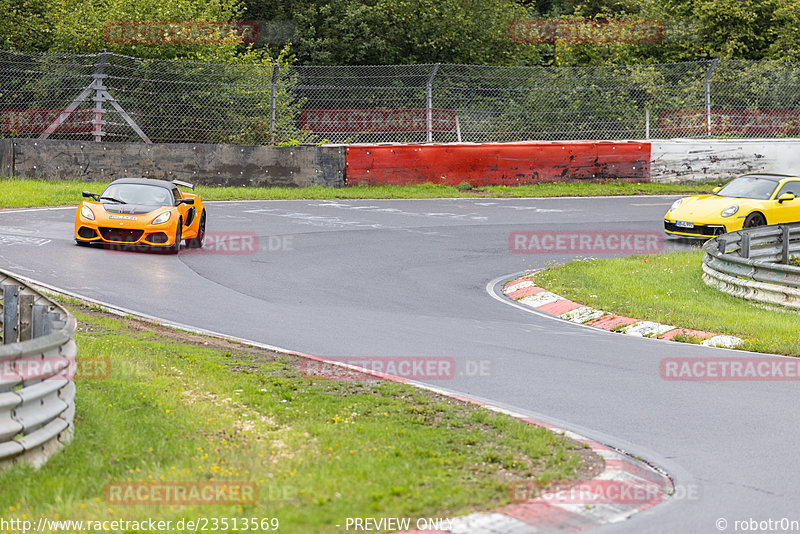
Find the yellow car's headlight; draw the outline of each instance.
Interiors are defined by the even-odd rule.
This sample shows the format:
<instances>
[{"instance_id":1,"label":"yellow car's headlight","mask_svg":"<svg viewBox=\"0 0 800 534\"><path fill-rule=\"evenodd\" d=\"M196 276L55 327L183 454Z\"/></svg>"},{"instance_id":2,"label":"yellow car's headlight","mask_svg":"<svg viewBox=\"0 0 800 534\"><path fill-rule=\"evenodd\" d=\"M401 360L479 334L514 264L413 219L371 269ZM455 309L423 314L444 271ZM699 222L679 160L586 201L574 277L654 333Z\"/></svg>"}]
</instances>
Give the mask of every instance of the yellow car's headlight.
<instances>
[{"instance_id":1,"label":"yellow car's headlight","mask_svg":"<svg viewBox=\"0 0 800 534\"><path fill-rule=\"evenodd\" d=\"M736 205L732 205L727 208L720 213L721 217L726 218L724 217L729 217L733 215L738 212L740 206Z\"/></svg>"},{"instance_id":2,"label":"yellow car's headlight","mask_svg":"<svg viewBox=\"0 0 800 534\"><path fill-rule=\"evenodd\" d=\"M672 205L669 211L672 211L678 208L681 204L683 199L677 199Z\"/></svg>"},{"instance_id":3,"label":"yellow car's headlight","mask_svg":"<svg viewBox=\"0 0 800 534\"><path fill-rule=\"evenodd\" d=\"M89 220L95 220L95 217L93 212L88 206L84 205L81 208L81 215L85 218Z\"/></svg>"},{"instance_id":4,"label":"yellow car's headlight","mask_svg":"<svg viewBox=\"0 0 800 534\"><path fill-rule=\"evenodd\" d=\"M156 225L161 224L167 222L170 218L172 213L168 211L161 214L154 219L154 220L150 223Z\"/></svg>"}]
</instances>

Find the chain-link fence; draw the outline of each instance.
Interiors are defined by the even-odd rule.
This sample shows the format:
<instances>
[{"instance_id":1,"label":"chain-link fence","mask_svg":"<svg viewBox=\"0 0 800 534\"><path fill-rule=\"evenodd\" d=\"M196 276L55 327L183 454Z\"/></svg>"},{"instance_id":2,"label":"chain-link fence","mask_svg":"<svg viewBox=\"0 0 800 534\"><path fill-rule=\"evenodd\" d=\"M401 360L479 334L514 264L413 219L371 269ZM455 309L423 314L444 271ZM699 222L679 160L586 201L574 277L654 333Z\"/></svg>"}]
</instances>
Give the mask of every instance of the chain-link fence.
<instances>
[{"instance_id":1,"label":"chain-link fence","mask_svg":"<svg viewBox=\"0 0 800 534\"><path fill-rule=\"evenodd\" d=\"M228 65L132 58L109 53L84 55L27 54L0 52L0 136L116 141L189 142L240 144L408 142L495 142L528 140L627 139L683 137L800 137L800 63L717 60L667 64L562 68L477 66L447 64L387 66L298 66Z\"/></svg>"}]
</instances>

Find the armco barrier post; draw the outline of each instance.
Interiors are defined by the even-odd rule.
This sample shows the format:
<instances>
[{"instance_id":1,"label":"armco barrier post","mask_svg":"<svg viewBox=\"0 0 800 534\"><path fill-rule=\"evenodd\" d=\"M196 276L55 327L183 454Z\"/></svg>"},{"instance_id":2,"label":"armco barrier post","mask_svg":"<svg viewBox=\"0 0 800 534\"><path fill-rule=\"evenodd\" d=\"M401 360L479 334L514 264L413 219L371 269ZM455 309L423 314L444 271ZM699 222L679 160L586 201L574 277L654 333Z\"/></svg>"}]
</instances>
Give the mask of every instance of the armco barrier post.
<instances>
[{"instance_id":1,"label":"armco barrier post","mask_svg":"<svg viewBox=\"0 0 800 534\"><path fill-rule=\"evenodd\" d=\"M18 330L17 320L18 316L17 312L19 287L12 284L2 284L3 302L3 340L4 344L9 345L16 342Z\"/></svg>"},{"instance_id":2,"label":"armco barrier post","mask_svg":"<svg viewBox=\"0 0 800 534\"><path fill-rule=\"evenodd\" d=\"M750 258L750 234L744 231L741 235L740 251L739 253L741 257L746 258Z\"/></svg>"},{"instance_id":3,"label":"armco barrier post","mask_svg":"<svg viewBox=\"0 0 800 534\"><path fill-rule=\"evenodd\" d=\"M32 330L32 317L34 302L34 296L31 294L22 294L19 298L19 334L18 339L20 342L28 340L32 338L33 331Z\"/></svg>"},{"instance_id":4,"label":"armco barrier post","mask_svg":"<svg viewBox=\"0 0 800 534\"><path fill-rule=\"evenodd\" d=\"M780 225L781 231L781 264L788 264L789 260L790 231L789 226L785 225Z\"/></svg>"}]
</instances>

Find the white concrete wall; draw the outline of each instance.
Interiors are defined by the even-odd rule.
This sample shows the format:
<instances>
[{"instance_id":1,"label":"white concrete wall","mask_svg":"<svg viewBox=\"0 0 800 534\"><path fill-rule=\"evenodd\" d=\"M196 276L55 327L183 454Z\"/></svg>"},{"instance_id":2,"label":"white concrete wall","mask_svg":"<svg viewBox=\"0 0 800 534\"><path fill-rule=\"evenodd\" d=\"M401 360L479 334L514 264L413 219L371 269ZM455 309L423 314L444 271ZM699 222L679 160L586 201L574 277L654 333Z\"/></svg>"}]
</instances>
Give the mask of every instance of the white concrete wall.
<instances>
[{"instance_id":1,"label":"white concrete wall","mask_svg":"<svg viewBox=\"0 0 800 534\"><path fill-rule=\"evenodd\" d=\"M750 172L770 172L800 175L800 139L729 139L725 140L713 139L676 139L674 140L651 140L651 180L655 182L692 182L708 180L727 180L733 177Z\"/></svg>"}]
</instances>

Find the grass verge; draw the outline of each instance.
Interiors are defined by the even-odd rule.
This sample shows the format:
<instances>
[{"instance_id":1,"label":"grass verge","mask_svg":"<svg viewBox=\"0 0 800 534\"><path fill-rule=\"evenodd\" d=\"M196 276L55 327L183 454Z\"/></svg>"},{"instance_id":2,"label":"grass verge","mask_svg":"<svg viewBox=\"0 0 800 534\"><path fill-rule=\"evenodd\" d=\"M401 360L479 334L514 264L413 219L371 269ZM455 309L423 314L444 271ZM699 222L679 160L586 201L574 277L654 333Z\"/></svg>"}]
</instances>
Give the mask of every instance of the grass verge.
<instances>
[{"instance_id":1,"label":"grass verge","mask_svg":"<svg viewBox=\"0 0 800 534\"><path fill-rule=\"evenodd\" d=\"M797 326L800 315L794 311L767 307L728 295L707 286L701 279L701 250L632 256L622 258L582 260L548 268L535 274L532 279L539 285L565 297L590 306L623 315L682 327L738 336L746 342L738 347L744 350L800 356L800 337Z\"/></svg>"},{"instance_id":2,"label":"grass verge","mask_svg":"<svg viewBox=\"0 0 800 534\"><path fill-rule=\"evenodd\" d=\"M7 518L93 520L156 518L162 520L209 518L279 518L281 532L340 532L345 518L384 515L400 517L450 517L507 503L509 483L517 479L562 480L590 478L602 469L602 460L579 444L514 419L408 386L365 376L345 381L305 376L302 359L108 315L73 303L70 308L79 321L79 361L109 357L112 371L106 379L77 381L76 437L39 470L20 465L0 472L0 515ZM120 482L179 482L234 481L258 486L257 502L231 505L117 505L107 502L106 485Z\"/></svg>"},{"instance_id":3,"label":"grass verge","mask_svg":"<svg viewBox=\"0 0 800 534\"><path fill-rule=\"evenodd\" d=\"M357 199L489 197L537 197L684 194L700 194L711 189L711 184L695 184L689 185L673 184L606 182L602 183L556 183L520 186L491 186L479 188L456 187L428 184L405 186L363 186L340 188L327 188L316 186L307 188L221 187L197 186L196 191L203 200L271 200L294 199ZM0 208L75 205L81 201L81 193L84 189L99 193L107 183L89 183L78 180L53 181L13 178L0 180Z\"/></svg>"}]
</instances>

